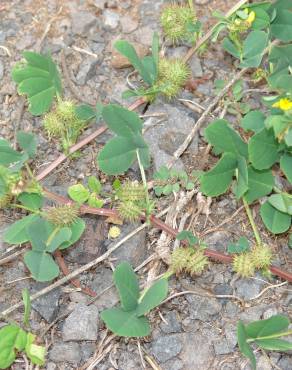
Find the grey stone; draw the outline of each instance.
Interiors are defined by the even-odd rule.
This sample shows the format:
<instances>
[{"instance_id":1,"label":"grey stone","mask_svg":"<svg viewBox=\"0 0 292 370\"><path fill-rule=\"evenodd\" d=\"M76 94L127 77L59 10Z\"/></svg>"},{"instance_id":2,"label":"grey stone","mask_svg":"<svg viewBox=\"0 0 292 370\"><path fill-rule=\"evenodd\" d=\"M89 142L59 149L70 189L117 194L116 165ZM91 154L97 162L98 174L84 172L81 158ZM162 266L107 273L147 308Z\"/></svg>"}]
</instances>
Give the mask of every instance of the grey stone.
<instances>
[{"instance_id":1,"label":"grey stone","mask_svg":"<svg viewBox=\"0 0 292 370\"><path fill-rule=\"evenodd\" d=\"M72 342L65 343L59 342L58 342L54 344L52 348L49 352L49 359L55 362L66 362L74 364L78 364L81 360L82 357L80 348L78 343Z\"/></svg>"},{"instance_id":2,"label":"grey stone","mask_svg":"<svg viewBox=\"0 0 292 370\"><path fill-rule=\"evenodd\" d=\"M198 57L194 55L191 59L190 62L190 66L193 78L194 77L201 77L203 76L203 72L202 68L201 63Z\"/></svg>"},{"instance_id":3,"label":"grey stone","mask_svg":"<svg viewBox=\"0 0 292 370\"><path fill-rule=\"evenodd\" d=\"M225 338L221 338L213 342L213 344L216 355L221 355L231 353L233 352L233 348L231 348L228 342Z\"/></svg>"},{"instance_id":4,"label":"grey stone","mask_svg":"<svg viewBox=\"0 0 292 370\"><path fill-rule=\"evenodd\" d=\"M190 309L190 318L192 319L204 321L208 321L216 315L221 311L222 306L218 300L214 298L204 297L195 296L191 295L187 295L186 298L187 300L190 304L189 311Z\"/></svg>"},{"instance_id":5,"label":"grey stone","mask_svg":"<svg viewBox=\"0 0 292 370\"><path fill-rule=\"evenodd\" d=\"M230 241L230 234L226 232L222 231L217 231L219 232L216 232L207 236L206 235L205 241L208 246L212 249L214 249L221 252L225 252L226 251L226 247Z\"/></svg>"},{"instance_id":6,"label":"grey stone","mask_svg":"<svg viewBox=\"0 0 292 370\"><path fill-rule=\"evenodd\" d=\"M239 312L239 308L234 302L228 301L225 308L226 312L229 317L233 317L234 316Z\"/></svg>"},{"instance_id":7,"label":"grey stone","mask_svg":"<svg viewBox=\"0 0 292 370\"><path fill-rule=\"evenodd\" d=\"M267 319L275 315L279 314L279 310L275 307L271 307L267 309L263 314L263 319Z\"/></svg>"},{"instance_id":8,"label":"grey stone","mask_svg":"<svg viewBox=\"0 0 292 370\"><path fill-rule=\"evenodd\" d=\"M225 335L227 341L230 348L234 349L237 343L237 329L235 323L234 325L230 323L231 324L228 324L224 325Z\"/></svg>"},{"instance_id":9,"label":"grey stone","mask_svg":"<svg viewBox=\"0 0 292 370\"><path fill-rule=\"evenodd\" d=\"M115 262L116 265L122 261L127 261L132 264L132 266L136 267L140 264L145 260L147 255L146 238L146 231L147 230L143 229L127 241L120 247L116 251L112 253L112 256L117 259ZM108 248L115 244L126 235L131 232L139 226L139 224L130 224L123 227L122 232L119 238L115 239L115 241L111 242Z\"/></svg>"},{"instance_id":10,"label":"grey stone","mask_svg":"<svg viewBox=\"0 0 292 370\"><path fill-rule=\"evenodd\" d=\"M94 274L94 279L90 283L90 288L94 290L97 294L98 298L95 300L94 304L100 311L106 308L110 308L117 304L119 300L116 288L112 287L104 292L103 294L99 294L102 292L112 284L112 271L109 269L103 267L99 267Z\"/></svg>"},{"instance_id":11,"label":"grey stone","mask_svg":"<svg viewBox=\"0 0 292 370\"><path fill-rule=\"evenodd\" d=\"M0 60L0 81L3 77L4 73L4 67L2 62Z\"/></svg>"},{"instance_id":12,"label":"grey stone","mask_svg":"<svg viewBox=\"0 0 292 370\"><path fill-rule=\"evenodd\" d=\"M239 279L239 280L235 282L234 287L235 285L235 295L236 295L244 299L248 300L254 297L259 294L265 284L265 282L261 280L251 279Z\"/></svg>"},{"instance_id":13,"label":"grey stone","mask_svg":"<svg viewBox=\"0 0 292 370\"><path fill-rule=\"evenodd\" d=\"M287 354L283 354L281 358L277 364L282 370L291 370L292 368L292 356Z\"/></svg>"},{"instance_id":14,"label":"grey stone","mask_svg":"<svg viewBox=\"0 0 292 370\"><path fill-rule=\"evenodd\" d=\"M167 57L172 58L181 58L187 53L188 49L186 46L177 46L179 47L167 48Z\"/></svg>"},{"instance_id":15,"label":"grey stone","mask_svg":"<svg viewBox=\"0 0 292 370\"><path fill-rule=\"evenodd\" d=\"M168 361L161 365L161 368L164 370L182 370L183 368L183 362L181 360L177 359L172 359Z\"/></svg>"},{"instance_id":16,"label":"grey stone","mask_svg":"<svg viewBox=\"0 0 292 370\"><path fill-rule=\"evenodd\" d=\"M87 306L83 304L78 304L74 310L66 319L63 326L62 333L63 339L64 341L95 340L97 339L97 334L99 322L99 318L98 309L94 306Z\"/></svg>"},{"instance_id":17,"label":"grey stone","mask_svg":"<svg viewBox=\"0 0 292 370\"><path fill-rule=\"evenodd\" d=\"M152 41L153 33L156 29L152 28L148 25L143 27L139 27L139 29L134 32L135 38L136 41L146 46L150 46L149 47L152 45Z\"/></svg>"},{"instance_id":18,"label":"grey stone","mask_svg":"<svg viewBox=\"0 0 292 370\"><path fill-rule=\"evenodd\" d=\"M211 339L208 335L199 333L186 333L184 336L183 348L179 357L182 361L184 365L184 369L189 370L194 370L211 369L211 365L214 359L214 353L212 344Z\"/></svg>"},{"instance_id":19,"label":"grey stone","mask_svg":"<svg viewBox=\"0 0 292 370\"><path fill-rule=\"evenodd\" d=\"M121 17L120 21L122 29L122 32L127 34L132 32L136 30L139 24L137 20L127 15L126 15L122 17Z\"/></svg>"},{"instance_id":20,"label":"grey stone","mask_svg":"<svg viewBox=\"0 0 292 370\"><path fill-rule=\"evenodd\" d=\"M73 34L77 34L82 36L86 36L90 29L91 28L96 25L97 21L97 19L92 13L85 11L77 11L79 12L74 12L72 15L72 30Z\"/></svg>"},{"instance_id":21,"label":"grey stone","mask_svg":"<svg viewBox=\"0 0 292 370\"><path fill-rule=\"evenodd\" d=\"M182 341L182 336L179 334L175 334L173 335L163 336L158 338L152 342L152 352L157 360L158 361L163 363L178 355L182 349L183 348Z\"/></svg>"},{"instance_id":22,"label":"grey stone","mask_svg":"<svg viewBox=\"0 0 292 370\"><path fill-rule=\"evenodd\" d=\"M248 322L255 321L261 319L263 312L266 307L265 305L259 305L257 306L251 307L244 310L244 312L241 312L239 316L241 320L245 321L246 323Z\"/></svg>"},{"instance_id":23,"label":"grey stone","mask_svg":"<svg viewBox=\"0 0 292 370\"><path fill-rule=\"evenodd\" d=\"M78 75L77 73L76 80L78 85L84 85L85 83L96 75L96 69L99 62L99 60L95 58L93 59L89 57L85 58L87 59L84 59L79 68Z\"/></svg>"},{"instance_id":24,"label":"grey stone","mask_svg":"<svg viewBox=\"0 0 292 370\"><path fill-rule=\"evenodd\" d=\"M113 29L117 28L119 24L119 18L120 20L119 14L108 9L106 9L103 13L103 17L104 25L106 28Z\"/></svg>"},{"instance_id":25,"label":"grey stone","mask_svg":"<svg viewBox=\"0 0 292 370\"><path fill-rule=\"evenodd\" d=\"M119 370L136 370L140 369L141 365L141 362L139 354L132 353L127 351L128 352L124 351L120 353L118 357L118 362Z\"/></svg>"},{"instance_id":26,"label":"grey stone","mask_svg":"<svg viewBox=\"0 0 292 370\"><path fill-rule=\"evenodd\" d=\"M56 364L52 362L48 362L46 365L46 369L49 370L54 370L58 367L57 366Z\"/></svg>"},{"instance_id":27,"label":"grey stone","mask_svg":"<svg viewBox=\"0 0 292 370\"><path fill-rule=\"evenodd\" d=\"M158 120L154 117L149 118L145 123L146 130L144 136L145 140L149 145L151 154L153 158L155 170L164 165L171 159L175 150L182 144L195 122L193 116L189 114L189 112L182 107L178 107L162 102L164 103L159 102L151 105L146 114L156 113L158 112L167 114L165 120L157 125ZM195 137L189 148L192 153L196 154L198 150L198 138ZM175 166L178 170L184 168L181 160L177 160Z\"/></svg>"},{"instance_id":28,"label":"grey stone","mask_svg":"<svg viewBox=\"0 0 292 370\"><path fill-rule=\"evenodd\" d=\"M170 312L163 316L164 317L167 323L167 324L164 322L161 323L160 327L163 332L167 334L172 333L176 333L181 331L181 324L178 320L178 316L177 312L173 311Z\"/></svg>"},{"instance_id":29,"label":"grey stone","mask_svg":"<svg viewBox=\"0 0 292 370\"><path fill-rule=\"evenodd\" d=\"M61 294L61 289L57 288L45 295L33 301L32 302L32 308L40 314L46 321L50 323L51 322L56 318L59 310L59 301ZM39 291L49 285L49 284L40 283L36 283L33 289L33 292Z\"/></svg>"},{"instance_id":30,"label":"grey stone","mask_svg":"<svg viewBox=\"0 0 292 370\"><path fill-rule=\"evenodd\" d=\"M87 342L81 342L80 345L82 359L84 362L86 361L92 356L96 349L96 345L95 343Z\"/></svg>"}]
</instances>

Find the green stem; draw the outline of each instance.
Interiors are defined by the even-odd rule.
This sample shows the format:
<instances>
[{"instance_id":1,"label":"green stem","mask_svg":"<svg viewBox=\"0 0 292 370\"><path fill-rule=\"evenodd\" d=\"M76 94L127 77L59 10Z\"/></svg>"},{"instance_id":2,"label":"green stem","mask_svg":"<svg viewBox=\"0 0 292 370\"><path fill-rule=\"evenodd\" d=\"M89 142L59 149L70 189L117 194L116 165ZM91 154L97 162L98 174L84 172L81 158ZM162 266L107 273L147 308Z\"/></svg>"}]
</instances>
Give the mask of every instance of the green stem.
<instances>
[{"instance_id":1,"label":"green stem","mask_svg":"<svg viewBox=\"0 0 292 370\"><path fill-rule=\"evenodd\" d=\"M150 208L150 201L149 197L148 188L146 177L143 165L142 165L139 153L139 151L137 148L136 153L138 162L141 175L142 181L144 186L146 201L147 217L147 219L149 215L148 213L150 212L148 212Z\"/></svg>"},{"instance_id":2,"label":"green stem","mask_svg":"<svg viewBox=\"0 0 292 370\"><path fill-rule=\"evenodd\" d=\"M25 163L25 167L29 175L32 180L35 180L33 173L31 169L28 164L29 163Z\"/></svg>"},{"instance_id":3,"label":"green stem","mask_svg":"<svg viewBox=\"0 0 292 370\"><path fill-rule=\"evenodd\" d=\"M188 0L188 3L191 10L194 10L193 0Z\"/></svg>"},{"instance_id":4,"label":"green stem","mask_svg":"<svg viewBox=\"0 0 292 370\"><path fill-rule=\"evenodd\" d=\"M247 341L248 343L253 342L257 340L262 340L278 338L280 337L292 335L292 330L287 330L289 331L277 333L267 336L260 337L256 338L251 338L247 339Z\"/></svg>"},{"instance_id":5,"label":"green stem","mask_svg":"<svg viewBox=\"0 0 292 370\"><path fill-rule=\"evenodd\" d=\"M12 207L19 208L30 212L36 214L41 214L41 212L37 210L33 209L30 208L22 205L13 203L14 204L11 204Z\"/></svg>"},{"instance_id":6,"label":"green stem","mask_svg":"<svg viewBox=\"0 0 292 370\"><path fill-rule=\"evenodd\" d=\"M242 198L246 213L248 217L250 223L253 230L253 231L257 244L260 246L262 243L257 226L256 225L254 219L252 215L251 210L244 196L243 198Z\"/></svg>"}]
</instances>

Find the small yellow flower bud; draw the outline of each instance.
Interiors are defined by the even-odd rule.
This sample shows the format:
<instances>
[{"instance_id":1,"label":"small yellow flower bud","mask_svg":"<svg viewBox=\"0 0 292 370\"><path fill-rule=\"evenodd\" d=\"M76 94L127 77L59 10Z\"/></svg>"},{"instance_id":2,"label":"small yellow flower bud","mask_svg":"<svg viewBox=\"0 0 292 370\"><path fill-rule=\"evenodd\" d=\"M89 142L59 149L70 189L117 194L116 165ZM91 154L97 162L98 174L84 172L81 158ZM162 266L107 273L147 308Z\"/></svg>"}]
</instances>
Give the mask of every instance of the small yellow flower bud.
<instances>
[{"instance_id":1,"label":"small yellow flower bud","mask_svg":"<svg viewBox=\"0 0 292 370\"><path fill-rule=\"evenodd\" d=\"M277 102L272 105L273 107L278 108L284 111L287 111L292 109L292 101L290 99L286 98L283 98L281 99Z\"/></svg>"}]
</instances>

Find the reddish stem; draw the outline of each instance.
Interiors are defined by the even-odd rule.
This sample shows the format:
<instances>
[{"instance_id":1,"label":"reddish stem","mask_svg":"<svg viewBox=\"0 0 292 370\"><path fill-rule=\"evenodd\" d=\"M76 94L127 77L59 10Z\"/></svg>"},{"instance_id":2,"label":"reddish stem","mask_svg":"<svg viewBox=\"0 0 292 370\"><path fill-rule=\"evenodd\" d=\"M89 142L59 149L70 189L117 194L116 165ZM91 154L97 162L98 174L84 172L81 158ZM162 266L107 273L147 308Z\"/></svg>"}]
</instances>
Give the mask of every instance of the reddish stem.
<instances>
[{"instance_id":1,"label":"reddish stem","mask_svg":"<svg viewBox=\"0 0 292 370\"><path fill-rule=\"evenodd\" d=\"M95 131L91 134L76 144L72 146L69 150L68 155L62 154L57 158L47 167L36 176L36 180L39 181L43 180L46 176L47 176L57 167L69 157L70 155L79 150L97 137L106 131L109 128L106 126L102 126ZM128 110L132 111L136 109L140 106L145 103L145 99L142 97L131 104L128 108Z\"/></svg>"},{"instance_id":2,"label":"reddish stem","mask_svg":"<svg viewBox=\"0 0 292 370\"><path fill-rule=\"evenodd\" d=\"M94 214L102 216L113 217L117 217L119 213L115 210L106 209L102 208L94 208L82 205L80 208L80 212L83 214L89 213L90 214ZM166 232L174 237L177 235L178 231L167 225L164 222L152 215L150 217L150 221L152 225ZM224 263L228 263L232 262L232 257L223 253L208 249L205 249L205 255L214 260L216 260ZM287 281L292 282L292 273L287 272L282 270L275 266L271 266L270 271L275 275ZM68 199L64 197L45 190L45 195L49 198L57 201L63 203L74 203Z\"/></svg>"}]
</instances>

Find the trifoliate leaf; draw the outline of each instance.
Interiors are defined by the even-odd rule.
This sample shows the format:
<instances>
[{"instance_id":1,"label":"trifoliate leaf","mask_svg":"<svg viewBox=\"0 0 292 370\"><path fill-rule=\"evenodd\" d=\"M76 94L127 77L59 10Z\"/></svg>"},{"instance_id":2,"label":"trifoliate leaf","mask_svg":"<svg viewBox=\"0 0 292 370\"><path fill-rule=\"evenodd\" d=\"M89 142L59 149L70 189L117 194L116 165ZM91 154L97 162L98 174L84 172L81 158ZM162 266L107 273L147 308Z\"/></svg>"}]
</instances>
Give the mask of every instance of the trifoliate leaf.
<instances>
[{"instance_id":1,"label":"trifoliate leaf","mask_svg":"<svg viewBox=\"0 0 292 370\"><path fill-rule=\"evenodd\" d=\"M28 96L30 112L34 115L40 115L48 111L52 104L54 97L61 95L61 83L58 70L55 64L50 56L46 56L33 52L25 51L23 55L25 59L25 63L18 63L14 68L12 72L12 78L18 85L18 90L19 94L24 94Z\"/></svg>"}]
</instances>

